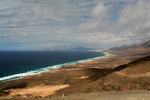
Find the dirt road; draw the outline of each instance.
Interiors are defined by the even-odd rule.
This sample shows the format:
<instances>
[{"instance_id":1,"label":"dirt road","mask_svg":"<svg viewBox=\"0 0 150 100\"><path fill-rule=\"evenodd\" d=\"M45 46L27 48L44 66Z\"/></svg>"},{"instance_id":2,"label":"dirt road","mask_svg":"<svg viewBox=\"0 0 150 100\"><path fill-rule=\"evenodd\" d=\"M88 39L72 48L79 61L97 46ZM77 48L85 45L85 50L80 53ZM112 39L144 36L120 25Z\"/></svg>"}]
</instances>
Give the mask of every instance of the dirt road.
<instances>
[{"instance_id":1,"label":"dirt road","mask_svg":"<svg viewBox=\"0 0 150 100\"><path fill-rule=\"evenodd\" d=\"M57 97L50 99L44 99L47 100L150 100L150 91L124 91L126 92L122 92L106 93L95 93L83 94L73 95L67 96Z\"/></svg>"}]
</instances>

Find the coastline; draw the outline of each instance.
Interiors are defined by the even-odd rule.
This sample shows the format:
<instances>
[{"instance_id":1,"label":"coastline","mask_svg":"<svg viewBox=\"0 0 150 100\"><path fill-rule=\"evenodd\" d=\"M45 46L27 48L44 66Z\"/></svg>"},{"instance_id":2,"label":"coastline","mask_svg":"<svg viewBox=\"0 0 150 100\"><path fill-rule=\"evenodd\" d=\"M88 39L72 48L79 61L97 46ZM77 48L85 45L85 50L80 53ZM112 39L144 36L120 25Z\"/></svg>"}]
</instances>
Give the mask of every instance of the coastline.
<instances>
[{"instance_id":1,"label":"coastline","mask_svg":"<svg viewBox=\"0 0 150 100\"><path fill-rule=\"evenodd\" d=\"M107 52L102 52L102 51L100 52L105 54L102 56L97 57L89 58L83 60L79 60L66 63L60 64L55 65L46 67L31 71L29 71L22 73L11 75L5 76L0 78L0 82L5 82L19 79L23 78L27 76L39 74L43 74L41 73L52 71L52 70L62 68L63 66L70 65L74 65L80 63L85 63L86 62L95 60L105 58L111 56L111 54ZM96 52L98 51L93 51Z\"/></svg>"},{"instance_id":2,"label":"coastline","mask_svg":"<svg viewBox=\"0 0 150 100\"><path fill-rule=\"evenodd\" d=\"M91 59L87 59L76 63L75 62L69 65L64 65L60 68L41 73L42 74L30 75L23 78L11 81L4 82L0 82L0 100L9 99L19 100L25 98L32 100L39 98L42 98L42 100L45 98L51 99L51 98L60 96L63 97L65 96L83 93L87 93L87 94L96 92L100 93L104 92L123 91L130 90L128 91L135 90L150 90L150 85L147 83L150 83L149 77L150 67L149 69L150 61L150 54L148 50L147 49L144 53L143 51L139 51L135 52L136 50L105 50L101 52L105 53L105 55L101 57L95 57ZM99 52L99 50L97 51L93 51L95 52Z\"/></svg>"},{"instance_id":3,"label":"coastline","mask_svg":"<svg viewBox=\"0 0 150 100\"><path fill-rule=\"evenodd\" d=\"M94 60L90 60L79 63L62 66L61 68L54 70L48 71L44 73L34 75L30 75L26 77L12 81L4 82L0 82L0 95L5 98L37 98L39 97L44 98L48 97L49 98L59 96L65 96L78 93L84 93L99 92L114 91L135 90L139 90L143 89L145 90L149 89L149 85L147 84L149 81L146 73L145 76L140 77L139 71L143 71L140 73L145 73L149 71L146 66L149 66L149 62L143 58L140 59L135 61L136 60L132 60L138 57L136 56L122 56L118 54L109 51L104 53L108 55L99 58L104 58L102 59L94 58ZM137 77L132 77L133 75L129 75L131 76L130 78L128 74L130 70L131 71L133 72L134 76L139 76ZM138 62L137 71L136 73L134 69L136 65L133 63ZM143 65L146 70L140 70ZM122 66L126 66L126 68L122 70ZM125 72L128 71L126 74L119 74ZM133 68L131 70L130 67L132 64ZM147 56L146 59L148 59Z\"/></svg>"}]
</instances>

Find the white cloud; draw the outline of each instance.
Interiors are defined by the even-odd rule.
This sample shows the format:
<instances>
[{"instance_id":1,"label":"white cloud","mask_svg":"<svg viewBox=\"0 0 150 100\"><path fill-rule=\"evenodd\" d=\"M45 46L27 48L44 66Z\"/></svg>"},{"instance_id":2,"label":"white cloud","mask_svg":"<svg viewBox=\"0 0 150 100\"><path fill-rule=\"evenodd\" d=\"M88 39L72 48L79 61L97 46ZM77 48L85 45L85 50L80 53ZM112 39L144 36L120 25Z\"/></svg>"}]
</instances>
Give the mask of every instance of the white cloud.
<instances>
[{"instance_id":1,"label":"white cloud","mask_svg":"<svg viewBox=\"0 0 150 100\"><path fill-rule=\"evenodd\" d=\"M105 4L108 2L104 2L99 4L94 8L92 12L95 12L95 14L91 14L91 19L85 23L81 23L79 27L80 32L81 31L90 32L105 32L109 34L113 34L117 37L120 38L122 37L127 39L125 40L133 39L133 41L137 40L141 40L150 39L150 12L149 14L150 8L150 2L148 1L140 0L142 1L134 2L128 2L128 0L126 4L124 4L124 7L121 11L118 7L118 11L117 13L115 12L109 12L117 6L113 5L117 3L117 2L113 4L113 3L108 6L108 5ZM113 18L115 13L119 17L114 20ZM103 16L100 16L101 15ZM113 42L113 39L112 40Z\"/></svg>"},{"instance_id":2,"label":"white cloud","mask_svg":"<svg viewBox=\"0 0 150 100\"><path fill-rule=\"evenodd\" d=\"M150 8L150 2L145 0L102 0L1 0L0 5L0 43L21 43L27 43L32 45L25 48L32 48L32 47L36 48L40 47L41 48L55 48L64 47L64 48L76 46L84 46L93 47L95 46L100 48L103 47L108 47L121 44L128 43L130 39L134 39L130 42L134 42L134 40L145 40L150 38L150 16L149 12Z\"/></svg>"},{"instance_id":3,"label":"white cloud","mask_svg":"<svg viewBox=\"0 0 150 100\"><path fill-rule=\"evenodd\" d=\"M104 3L101 3L96 6L94 8L91 14L93 18L94 17L96 19L100 19L101 18L102 19L108 16L109 15L108 11L108 7L105 6Z\"/></svg>"},{"instance_id":4,"label":"white cloud","mask_svg":"<svg viewBox=\"0 0 150 100\"><path fill-rule=\"evenodd\" d=\"M138 2L137 4L130 6L132 5L128 5L121 13L120 17L118 21L118 24L123 25L121 26L126 27L126 32L125 36L127 36L136 39L150 39L150 12L149 14L150 8L150 2Z\"/></svg>"}]
</instances>

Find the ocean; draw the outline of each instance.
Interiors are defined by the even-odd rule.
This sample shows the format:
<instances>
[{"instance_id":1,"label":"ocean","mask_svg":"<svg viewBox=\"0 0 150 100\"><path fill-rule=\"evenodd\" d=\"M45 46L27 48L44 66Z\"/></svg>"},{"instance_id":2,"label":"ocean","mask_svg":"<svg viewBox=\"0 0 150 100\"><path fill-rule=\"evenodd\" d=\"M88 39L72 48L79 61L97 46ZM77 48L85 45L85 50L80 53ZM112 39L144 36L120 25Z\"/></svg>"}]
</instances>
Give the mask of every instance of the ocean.
<instances>
[{"instance_id":1,"label":"ocean","mask_svg":"<svg viewBox=\"0 0 150 100\"><path fill-rule=\"evenodd\" d=\"M77 63L100 58L106 56L107 54L103 52L99 52L81 51L0 51L0 81L6 81L18 79L24 77L28 75L38 74L44 72L54 69L62 67L64 65L68 65Z\"/></svg>"}]
</instances>

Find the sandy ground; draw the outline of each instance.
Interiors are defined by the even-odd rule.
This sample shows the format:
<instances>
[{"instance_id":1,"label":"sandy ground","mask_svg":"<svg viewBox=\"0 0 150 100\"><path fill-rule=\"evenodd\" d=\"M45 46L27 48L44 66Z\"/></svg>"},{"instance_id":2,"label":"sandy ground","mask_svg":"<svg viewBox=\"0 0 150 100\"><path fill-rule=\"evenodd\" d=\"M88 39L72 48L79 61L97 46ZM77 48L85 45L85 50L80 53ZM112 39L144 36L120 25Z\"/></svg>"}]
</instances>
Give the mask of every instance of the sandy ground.
<instances>
[{"instance_id":1,"label":"sandy ground","mask_svg":"<svg viewBox=\"0 0 150 100\"><path fill-rule=\"evenodd\" d=\"M145 58L140 59L142 60L135 61L131 63L114 68L84 68L84 69L79 67L77 68L68 68L68 70L66 70L69 66L59 69L42 74L29 76L22 79L8 82L0 84L1 88L1 89L5 88L4 92L1 92L2 97L2 100L5 98L19 98L17 97L27 98L34 97L34 98L54 96L68 95L76 93L88 93L95 92L114 91L133 90L137 89L138 90L144 89L142 90L150 90L150 81L149 79L150 75L150 71L149 64L150 64L149 60L150 56ZM90 97L85 96L85 99L83 97L81 100L88 100L88 98L90 98L89 100L94 100L95 96L94 97ZM8 90L9 95L5 97L5 91L7 92ZM75 100L80 100L79 96L76 97L76 99L72 99ZM108 59L112 59L108 57L105 62L106 63ZM95 62L94 65L92 62L91 66L95 66ZM112 96L112 98L117 98L114 96ZM61 99L64 100L70 100L68 99ZM120 100L124 100L121 97ZM105 59L104 57L103 60ZM85 65L86 66L87 62ZM143 99L138 99L141 100Z\"/></svg>"},{"instance_id":2,"label":"sandy ground","mask_svg":"<svg viewBox=\"0 0 150 100\"><path fill-rule=\"evenodd\" d=\"M68 96L64 97L66 96L62 97L58 97L50 99L51 100L150 100L150 92L146 91L124 91L126 92L122 92L106 93L91 93L87 94L73 95Z\"/></svg>"},{"instance_id":3,"label":"sandy ground","mask_svg":"<svg viewBox=\"0 0 150 100\"><path fill-rule=\"evenodd\" d=\"M10 97L15 96L19 96L17 95L24 97L32 95L34 97L45 97L50 95L54 93L56 93L54 92L60 89L68 87L70 85L65 84L67 85L63 85L51 86L38 86L22 89L12 89L10 90L11 94L9 95Z\"/></svg>"},{"instance_id":4,"label":"sandy ground","mask_svg":"<svg viewBox=\"0 0 150 100\"><path fill-rule=\"evenodd\" d=\"M10 99L13 100L150 100L150 91L124 91L120 92L107 92L99 93L101 92L92 93L88 93L76 94L67 96L63 95L58 97L48 98L29 98L31 99L27 98L29 99L18 98Z\"/></svg>"},{"instance_id":5,"label":"sandy ground","mask_svg":"<svg viewBox=\"0 0 150 100\"><path fill-rule=\"evenodd\" d=\"M119 52L119 54L114 53L114 54L110 52L110 55L106 57L82 63L80 63L72 65L66 65L59 69L58 69L40 74L28 76L21 79L7 82L0 82L0 100L4 100L10 98L12 98L9 100L38 100L37 98L43 98L39 100L150 100L150 93L148 92L121 92L114 93L113 91L136 90L150 90L150 66L149 68L150 62L150 56L146 57L147 53L145 54L130 54L128 55L123 52ZM102 93L105 92L108 91L111 93ZM77 95L73 95L71 94L76 94L81 93ZM33 98L31 99L24 99L26 98ZM54 98L49 99L51 98L50 97L56 97ZM93 92L97 92L98 93L93 93ZM88 94L83 94L83 93L87 93Z\"/></svg>"}]
</instances>

